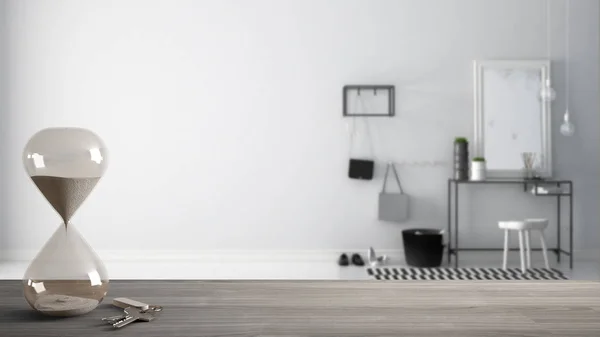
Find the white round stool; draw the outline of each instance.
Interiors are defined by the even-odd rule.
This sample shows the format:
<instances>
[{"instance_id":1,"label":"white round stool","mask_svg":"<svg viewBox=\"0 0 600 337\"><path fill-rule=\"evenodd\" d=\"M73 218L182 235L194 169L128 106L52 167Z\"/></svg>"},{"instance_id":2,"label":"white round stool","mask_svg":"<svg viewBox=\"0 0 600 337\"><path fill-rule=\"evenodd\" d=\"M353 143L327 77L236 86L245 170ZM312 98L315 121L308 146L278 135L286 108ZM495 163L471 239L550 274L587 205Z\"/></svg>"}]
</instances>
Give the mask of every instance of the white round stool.
<instances>
[{"instance_id":1,"label":"white round stool","mask_svg":"<svg viewBox=\"0 0 600 337\"><path fill-rule=\"evenodd\" d=\"M546 245L544 234L544 229L548 226L549 222L547 219L527 219L523 221L500 221L498 224L500 229L504 229L505 233L504 238L503 269L507 269L507 258L509 237L509 233L511 230L518 231L520 252L521 266L522 271L525 272L527 268L531 268L531 260L530 233L534 230L539 232L544 260L546 269L549 269L549 265L547 256Z\"/></svg>"}]
</instances>

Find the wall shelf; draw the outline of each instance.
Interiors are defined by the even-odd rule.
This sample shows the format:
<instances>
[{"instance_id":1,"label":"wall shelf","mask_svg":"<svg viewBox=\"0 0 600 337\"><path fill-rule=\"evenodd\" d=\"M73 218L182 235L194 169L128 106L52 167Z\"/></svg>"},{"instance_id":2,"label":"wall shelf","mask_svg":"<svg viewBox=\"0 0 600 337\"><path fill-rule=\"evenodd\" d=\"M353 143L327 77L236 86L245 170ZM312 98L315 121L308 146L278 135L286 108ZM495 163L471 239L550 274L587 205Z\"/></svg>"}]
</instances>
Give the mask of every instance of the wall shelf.
<instances>
[{"instance_id":1,"label":"wall shelf","mask_svg":"<svg viewBox=\"0 0 600 337\"><path fill-rule=\"evenodd\" d=\"M343 117L393 117L395 114L395 87L392 85L345 85L343 88ZM351 104L360 102L363 104ZM361 109L356 105L362 105Z\"/></svg>"}]
</instances>

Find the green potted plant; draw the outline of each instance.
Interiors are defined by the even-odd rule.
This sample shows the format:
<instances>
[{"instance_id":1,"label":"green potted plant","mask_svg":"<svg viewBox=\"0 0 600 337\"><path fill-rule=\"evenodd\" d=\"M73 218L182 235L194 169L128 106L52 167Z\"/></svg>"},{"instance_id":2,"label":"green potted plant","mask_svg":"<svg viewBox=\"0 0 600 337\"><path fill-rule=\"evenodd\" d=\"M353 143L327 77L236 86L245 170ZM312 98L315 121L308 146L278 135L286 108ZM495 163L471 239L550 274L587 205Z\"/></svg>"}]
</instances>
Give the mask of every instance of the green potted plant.
<instances>
[{"instance_id":1,"label":"green potted plant","mask_svg":"<svg viewBox=\"0 0 600 337\"><path fill-rule=\"evenodd\" d=\"M467 138L463 137L456 137L454 140L454 179L459 180L467 180L469 171L469 163L468 142Z\"/></svg>"},{"instance_id":2,"label":"green potted plant","mask_svg":"<svg viewBox=\"0 0 600 337\"><path fill-rule=\"evenodd\" d=\"M471 180L478 181L485 180L486 178L486 162L484 157L474 157L471 164Z\"/></svg>"}]
</instances>

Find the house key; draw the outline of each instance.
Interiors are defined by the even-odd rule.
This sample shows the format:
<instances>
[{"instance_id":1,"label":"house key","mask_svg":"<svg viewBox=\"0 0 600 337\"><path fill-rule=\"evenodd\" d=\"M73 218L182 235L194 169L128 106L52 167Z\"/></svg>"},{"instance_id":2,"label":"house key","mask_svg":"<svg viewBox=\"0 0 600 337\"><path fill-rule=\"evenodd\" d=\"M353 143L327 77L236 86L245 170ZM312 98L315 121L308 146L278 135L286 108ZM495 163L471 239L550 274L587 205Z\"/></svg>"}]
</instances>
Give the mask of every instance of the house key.
<instances>
[{"instance_id":1,"label":"house key","mask_svg":"<svg viewBox=\"0 0 600 337\"><path fill-rule=\"evenodd\" d=\"M127 298L115 298L113 301L113 305L120 308L125 309L130 309L130 311L136 310L143 314L149 314L139 320L149 321L153 320L162 309L162 306L151 305L141 302L137 301ZM126 319L128 315L127 311L123 314L102 318L102 320L114 326L117 323Z\"/></svg>"},{"instance_id":2,"label":"house key","mask_svg":"<svg viewBox=\"0 0 600 337\"><path fill-rule=\"evenodd\" d=\"M124 309L130 307L138 308L144 312L151 310L155 312L159 312L162 310L162 306L151 305L131 299L123 297L113 299L112 304L117 307Z\"/></svg>"},{"instance_id":3,"label":"house key","mask_svg":"<svg viewBox=\"0 0 600 337\"><path fill-rule=\"evenodd\" d=\"M114 328L120 328L125 326L136 321L141 321L148 322L154 319L154 312L152 311L143 312L142 310L132 307L124 309L124 314L121 319L117 319L116 321L112 321L110 322Z\"/></svg>"}]
</instances>

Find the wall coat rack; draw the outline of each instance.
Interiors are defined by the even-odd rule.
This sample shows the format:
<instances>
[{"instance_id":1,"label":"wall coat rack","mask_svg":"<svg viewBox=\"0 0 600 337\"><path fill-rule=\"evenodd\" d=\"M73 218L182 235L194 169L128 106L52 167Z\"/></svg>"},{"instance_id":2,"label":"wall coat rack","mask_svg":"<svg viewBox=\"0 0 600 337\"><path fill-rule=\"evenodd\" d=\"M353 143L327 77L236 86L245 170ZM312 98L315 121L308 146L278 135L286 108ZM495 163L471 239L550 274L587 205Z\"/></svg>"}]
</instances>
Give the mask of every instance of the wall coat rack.
<instances>
[{"instance_id":1,"label":"wall coat rack","mask_svg":"<svg viewBox=\"0 0 600 337\"><path fill-rule=\"evenodd\" d=\"M395 114L395 87L392 85L345 85L343 88L343 117L393 117Z\"/></svg>"}]
</instances>

